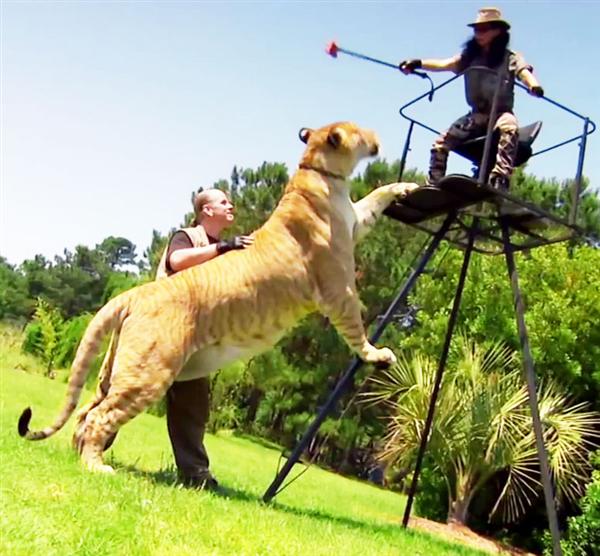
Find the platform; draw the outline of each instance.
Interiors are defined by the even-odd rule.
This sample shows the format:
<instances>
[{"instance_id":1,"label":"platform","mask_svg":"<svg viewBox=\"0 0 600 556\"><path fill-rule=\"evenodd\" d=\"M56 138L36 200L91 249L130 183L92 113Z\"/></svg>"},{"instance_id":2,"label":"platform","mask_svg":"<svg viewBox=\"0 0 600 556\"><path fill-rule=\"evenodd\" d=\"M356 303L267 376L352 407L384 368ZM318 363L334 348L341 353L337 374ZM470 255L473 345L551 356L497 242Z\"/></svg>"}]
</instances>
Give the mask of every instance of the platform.
<instances>
[{"instance_id":1,"label":"platform","mask_svg":"<svg viewBox=\"0 0 600 556\"><path fill-rule=\"evenodd\" d=\"M437 232L444 217L452 212L456 212L456 217L445 237L446 240L464 249L468 243L468 233L477 218L477 232L473 249L478 252L489 254L504 254L504 247L500 224L501 218L509 224L512 248L517 251L568 240L580 232L577 227L537 206L521 200L505 192L494 189L486 185L480 185L471 177L459 174L451 174L444 177L436 187L424 186L412 192L400 202L395 202L384 212L387 216L432 234Z\"/></svg>"}]
</instances>

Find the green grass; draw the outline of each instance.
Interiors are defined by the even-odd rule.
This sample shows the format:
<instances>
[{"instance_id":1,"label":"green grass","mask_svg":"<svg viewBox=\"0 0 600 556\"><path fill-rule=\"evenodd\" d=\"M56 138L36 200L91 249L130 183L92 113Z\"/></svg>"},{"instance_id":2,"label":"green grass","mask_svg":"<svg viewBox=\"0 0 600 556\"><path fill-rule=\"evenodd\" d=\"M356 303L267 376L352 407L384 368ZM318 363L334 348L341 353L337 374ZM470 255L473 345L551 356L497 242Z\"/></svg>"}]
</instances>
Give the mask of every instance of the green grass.
<instances>
[{"instance_id":1,"label":"green grass","mask_svg":"<svg viewBox=\"0 0 600 556\"><path fill-rule=\"evenodd\" d=\"M0 553L14 555L200 555L213 554L236 555L391 555L432 556L442 554L467 555L480 553L425 534L403 530L400 526L405 497L313 467L269 505L261 503L261 495L273 479L279 453L260 442L227 434L206 437L214 474L231 493L226 497L182 488L175 484L165 421L150 415L142 415L123 428L107 459L119 471L113 476L83 472L76 454L70 449L71 422L54 437L42 442L27 442L17 436L16 423L21 410L29 404L33 410L32 428L37 429L50 423L62 405L66 385L40 376L7 369L7 357L2 356L0 438L1 472Z\"/></svg>"}]
</instances>

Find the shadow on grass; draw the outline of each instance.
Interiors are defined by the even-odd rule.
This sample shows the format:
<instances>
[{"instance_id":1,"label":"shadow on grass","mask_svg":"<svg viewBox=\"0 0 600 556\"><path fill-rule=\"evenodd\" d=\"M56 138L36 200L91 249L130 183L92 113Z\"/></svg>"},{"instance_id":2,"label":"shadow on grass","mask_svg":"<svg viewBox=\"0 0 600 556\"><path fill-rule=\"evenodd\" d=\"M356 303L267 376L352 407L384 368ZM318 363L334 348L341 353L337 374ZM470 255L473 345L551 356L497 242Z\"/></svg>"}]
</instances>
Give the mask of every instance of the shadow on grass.
<instances>
[{"instance_id":1,"label":"shadow on grass","mask_svg":"<svg viewBox=\"0 0 600 556\"><path fill-rule=\"evenodd\" d=\"M123 465L117 462L112 461L111 465L130 474L151 482L156 484L168 486L176 488L184 488L191 491L196 490L203 493L202 489L185 486L180 480L174 467L163 469L156 471L145 471L141 470L134 465ZM261 502L261 498L254 494L248 492L225 486L220 483L218 491L208 491L212 495L237 500L249 502Z\"/></svg>"},{"instance_id":2,"label":"shadow on grass","mask_svg":"<svg viewBox=\"0 0 600 556\"><path fill-rule=\"evenodd\" d=\"M310 518L357 530L368 534L385 533L397 534L401 527L400 519L397 523L371 522L333 514L325 511L292 506L278 502L264 503L260 495L220 484L219 491L209 491L209 495L233 500L258 504L264 507L302 518ZM142 471L134 465L123 465L115 461L111 461L111 465L133 475L156 484L179 488L187 488L195 490L191 487L184 487L179 480L174 466L156 471ZM428 538L441 548L449 550L457 550L457 545L431 534L410 529L404 529L401 534L414 538ZM466 554L471 553L469 547L461 547ZM474 555L478 551L472 551Z\"/></svg>"}]
</instances>

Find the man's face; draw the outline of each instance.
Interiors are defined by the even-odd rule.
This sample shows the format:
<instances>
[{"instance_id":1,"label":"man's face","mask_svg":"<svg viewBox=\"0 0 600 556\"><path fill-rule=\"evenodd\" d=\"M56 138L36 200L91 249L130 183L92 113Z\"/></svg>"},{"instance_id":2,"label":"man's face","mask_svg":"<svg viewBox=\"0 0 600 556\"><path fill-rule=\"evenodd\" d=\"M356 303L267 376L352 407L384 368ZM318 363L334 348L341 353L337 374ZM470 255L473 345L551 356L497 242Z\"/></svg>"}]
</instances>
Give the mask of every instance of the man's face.
<instances>
[{"instance_id":1,"label":"man's face","mask_svg":"<svg viewBox=\"0 0 600 556\"><path fill-rule=\"evenodd\" d=\"M214 191L211 195L209 202L204 205L202 211L204 215L204 219L208 218L213 221L221 223L224 227L232 224L234 220L234 207L225 193L220 191Z\"/></svg>"}]
</instances>

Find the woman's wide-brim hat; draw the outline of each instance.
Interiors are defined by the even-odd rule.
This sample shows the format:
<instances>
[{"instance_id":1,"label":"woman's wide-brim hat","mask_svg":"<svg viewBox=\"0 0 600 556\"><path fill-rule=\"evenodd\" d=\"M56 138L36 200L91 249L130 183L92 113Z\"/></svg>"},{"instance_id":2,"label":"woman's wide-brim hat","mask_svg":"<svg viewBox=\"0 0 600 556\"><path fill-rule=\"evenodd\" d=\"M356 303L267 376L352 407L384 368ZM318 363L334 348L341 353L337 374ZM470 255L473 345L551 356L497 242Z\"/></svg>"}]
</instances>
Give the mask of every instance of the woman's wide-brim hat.
<instances>
[{"instance_id":1,"label":"woman's wide-brim hat","mask_svg":"<svg viewBox=\"0 0 600 556\"><path fill-rule=\"evenodd\" d=\"M507 28L505 29L510 29L510 24L505 20L502 17L501 11L499 9L491 7L492 8L483 8L479 10L476 21L468 24L468 26L473 27L483 24L496 23L501 24Z\"/></svg>"}]
</instances>

